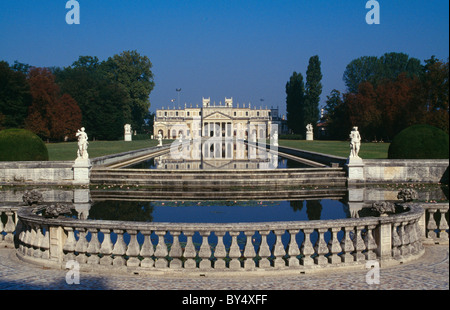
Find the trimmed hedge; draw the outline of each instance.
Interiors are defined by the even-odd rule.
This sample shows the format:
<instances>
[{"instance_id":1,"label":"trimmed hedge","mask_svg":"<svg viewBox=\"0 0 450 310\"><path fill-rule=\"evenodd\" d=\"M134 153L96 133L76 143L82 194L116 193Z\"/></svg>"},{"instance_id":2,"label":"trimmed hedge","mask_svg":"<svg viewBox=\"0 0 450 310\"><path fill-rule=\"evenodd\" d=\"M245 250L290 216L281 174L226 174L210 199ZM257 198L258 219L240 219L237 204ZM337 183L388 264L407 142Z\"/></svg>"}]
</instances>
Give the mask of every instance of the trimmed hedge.
<instances>
[{"instance_id":1,"label":"trimmed hedge","mask_svg":"<svg viewBox=\"0 0 450 310\"><path fill-rule=\"evenodd\" d=\"M47 147L39 137L30 131L23 129L8 129L0 131L0 161L48 161L49 159Z\"/></svg>"},{"instance_id":2,"label":"trimmed hedge","mask_svg":"<svg viewBox=\"0 0 450 310\"><path fill-rule=\"evenodd\" d=\"M449 135L440 129L429 125L414 125L405 129L395 136L389 147L388 154L388 159L445 159L449 158Z\"/></svg>"}]
</instances>

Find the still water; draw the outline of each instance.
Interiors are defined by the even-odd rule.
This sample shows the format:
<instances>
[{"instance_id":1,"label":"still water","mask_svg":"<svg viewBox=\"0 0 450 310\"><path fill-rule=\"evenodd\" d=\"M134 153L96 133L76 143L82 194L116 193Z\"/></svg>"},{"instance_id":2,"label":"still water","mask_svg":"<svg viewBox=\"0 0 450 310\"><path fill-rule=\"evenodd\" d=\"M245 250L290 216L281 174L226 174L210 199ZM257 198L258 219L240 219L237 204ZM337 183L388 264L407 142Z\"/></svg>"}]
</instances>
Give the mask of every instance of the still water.
<instances>
[{"instance_id":1,"label":"still water","mask_svg":"<svg viewBox=\"0 0 450 310\"><path fill-rule=\"evenodd\" d=\"M347 205L339 200L327 199L319 200L297 200L263 201L256 200L246 201L134 201L108 201L96 202L90 207L88 219L101 220L115 220L130 221L188 223L224 223L247 222L293 221L340 219L350 217L350 213Z\"/></svg>"}]
</instances>

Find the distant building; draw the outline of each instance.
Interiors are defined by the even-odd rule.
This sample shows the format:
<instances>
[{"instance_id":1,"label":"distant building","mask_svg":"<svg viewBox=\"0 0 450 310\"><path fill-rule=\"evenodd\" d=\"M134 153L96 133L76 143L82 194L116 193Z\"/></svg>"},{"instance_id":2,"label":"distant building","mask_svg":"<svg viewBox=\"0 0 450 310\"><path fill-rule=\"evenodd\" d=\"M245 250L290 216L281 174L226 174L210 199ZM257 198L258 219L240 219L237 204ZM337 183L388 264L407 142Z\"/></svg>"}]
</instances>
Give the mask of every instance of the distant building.
<instances>
[{"instance_id":1,"label":"distant building","mask_svg":"<svg viewBox=\"0 0 450 310\"><path fill-rule=\"evenodd\" d=\"M185 104L184 108L164 109L157 109L154 121L154 134L158 135L160 132L164 139L175 139L181 136L185 139L194 139L206 137L218 137L243 139L247 140L252 138L261 139L269 138L272 130L272 122L274 110L252 107L250 103L247 105L243 104L234 106L232 98L225 98L224 104L211 103L210 98L202 98L202 106L191 107ZM276 109L277 117L278 120L278 109Z\"/></svg>"}]
</instances>

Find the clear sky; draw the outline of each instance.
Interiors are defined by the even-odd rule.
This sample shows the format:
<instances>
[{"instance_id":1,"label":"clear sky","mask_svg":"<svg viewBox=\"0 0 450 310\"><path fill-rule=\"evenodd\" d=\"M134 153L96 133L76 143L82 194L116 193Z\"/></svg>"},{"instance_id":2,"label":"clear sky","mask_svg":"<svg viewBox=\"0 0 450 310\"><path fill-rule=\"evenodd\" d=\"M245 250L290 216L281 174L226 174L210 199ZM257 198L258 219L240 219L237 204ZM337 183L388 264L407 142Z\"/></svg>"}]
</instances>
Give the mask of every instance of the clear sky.
<instances>
[{"instance_id":1,"label":"clear sky","mask_svg":"<svg viewBox=\"0 0 450 310\"><path fill-rule=\"evenodd\" d=\"M151 111L164 106L174 106L169 100L178 98L176 89L181 88L180 101L194 104L201 103L202 96L218 102L232 96L235 102L278 107L285 113L285 85L294 70L305 76L309 58L317 54L321 61L323 92L321 98L322 105L332 89L345 90L342 76L346 66L351 60L363 56L380 56L387 52L403 52L422 61L433 56L446 61L449 55L449 2L445 0L378 0L380 7L380 25L366 24L366 0L185 0L80 0L80 25L66 24L66 0L0 0L0 59L12 64L15 60L35 66L69 66L81 55L97 56L101 60L126 50L135 50L151 59L156 86L150 95Z\"/></svg>"}]
</instances>

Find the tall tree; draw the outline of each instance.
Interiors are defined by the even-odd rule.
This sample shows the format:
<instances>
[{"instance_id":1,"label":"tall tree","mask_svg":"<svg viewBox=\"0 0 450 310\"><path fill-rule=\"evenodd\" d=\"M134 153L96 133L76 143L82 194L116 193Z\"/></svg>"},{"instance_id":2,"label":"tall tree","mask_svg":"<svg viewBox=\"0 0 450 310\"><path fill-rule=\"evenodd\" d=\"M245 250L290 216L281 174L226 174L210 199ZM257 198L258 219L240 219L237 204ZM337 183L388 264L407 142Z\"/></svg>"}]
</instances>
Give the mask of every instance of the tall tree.
<instances>
[{"instance_id":1,"label":"tall tree","mask_svg":"<svg viewBox=\"0 0 450 310\"><path fill-rule=\"evenodd\" d=\"M310 58L306 74L305 97L305 101L303 106L303 110L304 120L303 127L310 123L314 126L316 125L319 119L319 108L320 96L322 92L322 86L321 82L322 78L321 67L321 63L317 55Z\"/></svg>"},{"instance_id":2,"label":"tall tree","mask_svg":"<svg viewBox=\"0 0 450 310\"><path fill-rule=\"evenodd\" d=\"M24 121L27 116L29 107L31 103L31 96L29 86L26 79L26 73L15 69L6 62L0 60L0 129L5 128L20 128L24 126Z\"/></svg>"},{"instance_id":3,"label":"tall tree","mask_svg":"<svg viewBox=\"0 0 450 310\"><path fill-rule=\"evenodd\" d=\"M327 97L324 116L326 125L327 133L327 137L334 139L343 140L347 139L352 126L349 120L348 109L342 97L342 95L337 89L333 89Z\"/></svg>"},{"instance_id":4,"label":"tall tree","mask_svg":"<svg viewBox=\"0 0 450 310\"><path fill-rule=\"evenodd\" d=\"M420 76L422 72L422 67L419 60L415 58L410 58L406 53L386 53L380 57L372 56L364 56L351 61L347 66L343 76L343 79L347 87L347 91L353 93L358 91L359 84L363 82L370 82L375 88L386 79L391 80L395 80L400 73L405 73L407 77Z\"/></svg>"},{"instance_id":5,"label":"tall tree","mask_svg":"<svg viewBox=\"0 0 450 310\"><path fill-rule=\"evenodd\" d=\"M100 66L96 57L86 56L81 56L78 60L73 63L71 67L56 70L55 73L57 82L60 86L62 91L71 95L78 103L81 109L83 117L83 125L88 132L91 139L112 140L118 139L123 135L124 117L123 111L127 103L128 95L123 86L109 79L104 71L100 70Z\"/></svg>"},{"instance_id":6,"label":"tall tree","mask_svg":"<svg viewBox=\"0 0 450 310\"><path fill-rule=\"evenodd\" d=\"M110 80L114 81L123 86L127 93L128 97L127 104L124 108L124 121L131 123L133 128L140 129L144 124L144 120L148 113L150 106L149 96L154 87L153 73L151 72L152 64L147 56L142 56L136 51L125 51L120 54L109 57L107 61L102 64L102 69Z\"/></svg>"},{"instance_id":7,"label":"tall tree","mask_svg":"<svg viewBox=\"0 0 450 310\"><path fill-rule=\"evenodd\" d=\"M81 111L76 102L70 95L66 94L61 95L60 89L56 83L54 75L46 68L33 68L29 70L28 81L32 97L32 101L26 121L26 127L44 139L48 139L61 141L67 138L74 138L74 134L81 125Z\"/></svg>"},{"instance_id":8,"label":"tall tree","mask_svg":"<svg viewBox=\"0 0 450 310\"><path fill-rule=\"evenodd\" d=\"M303 124L305 123L304 118L303 109L304 99L304 86L303 77L301 73L293 72L289 80L286 85L286 101L287 123L288 127L293 133L298 134L304 134L304 128Z\"/></svg>"}]
</instances>

